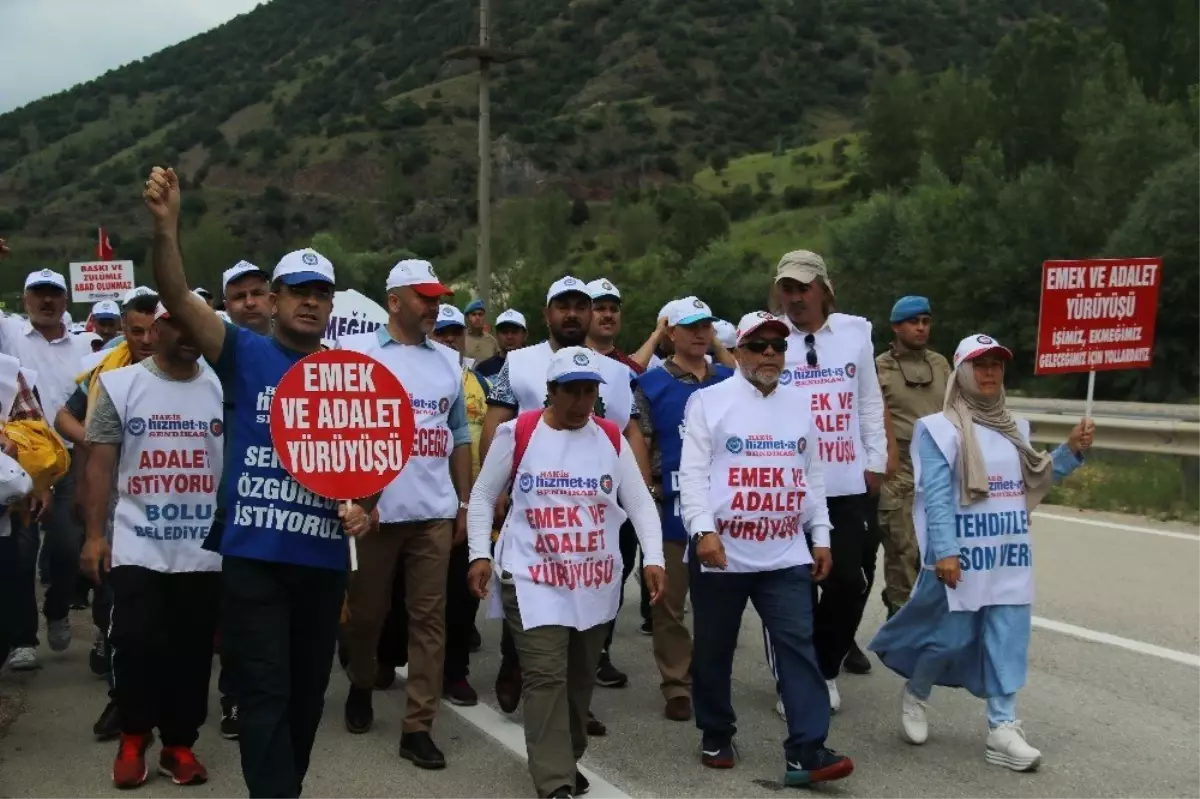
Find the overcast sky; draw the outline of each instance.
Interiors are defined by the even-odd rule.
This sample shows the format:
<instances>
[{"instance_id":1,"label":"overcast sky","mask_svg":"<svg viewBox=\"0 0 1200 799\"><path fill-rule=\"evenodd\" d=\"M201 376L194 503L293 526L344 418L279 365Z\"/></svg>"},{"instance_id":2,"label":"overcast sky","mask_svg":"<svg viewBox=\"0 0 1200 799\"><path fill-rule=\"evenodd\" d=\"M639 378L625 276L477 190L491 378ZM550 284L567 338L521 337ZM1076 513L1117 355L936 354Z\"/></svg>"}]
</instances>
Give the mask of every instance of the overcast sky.
<instances>
[{"instance_id":1,"label":"overcast sky","mask_svg":"<svg viewBox=\"0 0 1200 799\"><path fill-rule=\"evenodd\" d=\"M0 114L98 76L111 69L134 61L214 27L257 6L262 0L0 0Z\"/></svg>"}]
</instances>

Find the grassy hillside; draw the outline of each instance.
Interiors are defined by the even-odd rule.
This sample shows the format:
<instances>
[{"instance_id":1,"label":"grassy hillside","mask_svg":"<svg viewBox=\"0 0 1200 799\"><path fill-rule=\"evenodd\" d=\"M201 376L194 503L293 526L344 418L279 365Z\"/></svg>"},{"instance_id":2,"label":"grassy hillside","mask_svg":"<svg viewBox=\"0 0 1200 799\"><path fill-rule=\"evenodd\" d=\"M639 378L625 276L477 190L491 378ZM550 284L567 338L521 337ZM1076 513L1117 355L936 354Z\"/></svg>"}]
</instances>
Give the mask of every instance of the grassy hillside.
<instances>
[{"instance_id":1,"label":"grassy hillside","mask_svg":"<svg viewBox=\"0 0 1200 799\"><path fill-rule=\"evenodd\" d=\"M319 229L334 229L360 248L400 247L437 259L456 249L474 220L476 83L470 63L445 60L446 52L477 37L474 9L462 0L363 1L348 5L314 0L274 0L227 24L85 84L0 116L0 229L13 240L16 266L63 262L87 253L95 224L112 230L121 255L138 259L146 247L136 196L141 177L153 163L175 163L187 178L188 220L217 219L244 255L266 260ZM953 64L974 67L1013 23L1040 12L1062 13L1084 26L1103 20L1099 0L841 0L831 3L778 0L575 0L510 0L497 10L492 41L525 57L497 70L493 112L497 199L525 195L547 185L560 185L572 196L604 201L620 188L696 177L708 189L718 180L753 183L761 171L774 171L778 184L792 179L794 165L742 163L736 157L747 152L801 147L847 131L874 71L910 67L927 72ZM837 178L818 169L811 186L819 192ZM735 172L717 177L707 166L728 160ZM12 275L0 279L0 289L12 288Z\"/></svg>"}]
</instances>

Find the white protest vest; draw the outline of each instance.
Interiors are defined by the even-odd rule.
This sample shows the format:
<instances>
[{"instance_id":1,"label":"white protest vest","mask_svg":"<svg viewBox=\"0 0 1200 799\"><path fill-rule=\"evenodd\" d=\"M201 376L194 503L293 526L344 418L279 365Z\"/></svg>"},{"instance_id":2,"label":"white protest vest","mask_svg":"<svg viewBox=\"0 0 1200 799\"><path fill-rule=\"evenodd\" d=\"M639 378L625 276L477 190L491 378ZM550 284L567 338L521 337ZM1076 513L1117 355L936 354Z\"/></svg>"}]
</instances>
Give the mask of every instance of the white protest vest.
<instances>
[{"instance_id":1,"label":"white protest vest","mask_svg":"<svg viewBox=\"0 0 1200 799\"><path fill-rule=\"evenodd\" d=\"M383 492L378 504L380 522L388 523L455 518L458 512L458 497L450 476L449 459L454 447L448 412L462 391L462 375L456 351L430 340L422 345L403 345L392 342L380 347L378 332L342 336L338 341L339 348L364 353L380 361L395 375L410 396L416 425L412 455L399 475Z\"/></svg>"},{"instance_id":2,"label":"white protest vest","mask_svg":"<svg viewBox=\"0 0 1200 799\"><path fill-rule=\"evenodd\" d=\"M691 401L701 401L712 441L712 459L708 500L728 560L726 572L756 572L776 570L813 562L802 528L802 515L808 489L806 477L807 439L811 431L811 417L795 407L794 398L780 388L750 409L744 401L745 380L735 377L695 393Z\"/></svg>"},{"instance_id":3,"label":"white protest vest","mask_svg":"<svg viewBox=\"0 0 1200 799\"><path fill-rule=\"evenodd\" d=\"M792 328L785 357L786 367L780 375L780 384L804 391L818 435L818 453L824 465L826 497L834 497L861 494L867 490L864 475L866 460L859 424L859 385L857 361L864 346L871 346L871 322L859 317L836 313L829 316L830 332L816 334L815 347L819 360L816 368L810 368L806 361L808 348L804 341L806 334Z\"/></svg>"},{"instance_id":4,"label":"white protest vest","mask_svg":"<svg viewBox=\"0 0 1200 799\"><path fill-rule=\"evenodd\" d=\"M579 430L554 430L539 419L514 479L510 509L496 545L495 568L512 573L523 625L527 629L550 625L586 630L614 619L618 611L623 563L620 552L620 527L627 517L617 502L619 455L602 429L592 421ZM492 589L498 595L498 583Z\"/></svg>"},{"instance_id":5,"label":"white protest vest","mask_svg":"<svg viewBox=\"0 0 1200 799\"><path fill-rule=\"evenodd\" d=\"M213 523L217 487L221 477L224 440L222 391L216 375L205 366L193 381L163 380L139 363L105 373L99 377L112 400L125 431L117 471L117 502L113 519L112 567L132 565L167 573L220 571L221 556L200 548Z\"/></svg>"},{"instance_id":6,"label":"white protest vest","mask_svg":"<svg viewBox=\"0 0 1200 799\"><path fill-rule=\"evenodd\" d=\"M518 403L518 412L543 408L547 400L546 377L552 352L549 341L510 352L506 357L510 386ZM599 385L599 397L603 407L603 418L613 422L621 431L628 425L633 400L631 386L634 376L626 366L611 358L596 353L595 364L606 382Z\"/></svg>"},{"instance_id":7,"label":"white protest vest","mask_svg":"<svg viewBox=\"0 0 1200 799\"><path fill-rule=\"evenodd\" d=\"M1024 482L1017 448L1001 434L976 424L974 430L988 472L989 498L958 508L954 517L962 578L954 589L946 588L949 610L954 611L975 611L991 605L1031 605L1034 597L1030 519L1026 506ZM960 441L957 431L944 414L939 413L919 419L913 437L915 450L920 428L926 429L950 465L954 497L959 498L957 458ZM921 467L919 455L913 451L915 490L913 518L923 564L928 546L924 491L920 489ZM1028 440L1029 429L1027 421L1017 419L1022 436Z\"/></svg>"}]
</instances>

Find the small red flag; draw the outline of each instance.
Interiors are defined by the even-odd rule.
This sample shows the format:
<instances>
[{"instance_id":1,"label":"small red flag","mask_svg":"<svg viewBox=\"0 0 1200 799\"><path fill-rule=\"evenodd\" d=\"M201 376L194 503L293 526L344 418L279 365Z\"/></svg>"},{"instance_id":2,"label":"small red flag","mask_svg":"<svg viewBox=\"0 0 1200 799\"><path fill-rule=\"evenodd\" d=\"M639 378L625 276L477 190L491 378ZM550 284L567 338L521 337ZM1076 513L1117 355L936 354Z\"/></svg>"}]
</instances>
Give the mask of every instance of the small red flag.
<instances>
[{"instance_id":1,"label":"small red flag","mask_svg":"<svg viewBox=\"0 0 1200 799\"><path fill-rule=\"evenodd\" d=\"M108 237L102 227L98 229L97 260L112 260L114 253Z\"/></svg>"}]
</instances>

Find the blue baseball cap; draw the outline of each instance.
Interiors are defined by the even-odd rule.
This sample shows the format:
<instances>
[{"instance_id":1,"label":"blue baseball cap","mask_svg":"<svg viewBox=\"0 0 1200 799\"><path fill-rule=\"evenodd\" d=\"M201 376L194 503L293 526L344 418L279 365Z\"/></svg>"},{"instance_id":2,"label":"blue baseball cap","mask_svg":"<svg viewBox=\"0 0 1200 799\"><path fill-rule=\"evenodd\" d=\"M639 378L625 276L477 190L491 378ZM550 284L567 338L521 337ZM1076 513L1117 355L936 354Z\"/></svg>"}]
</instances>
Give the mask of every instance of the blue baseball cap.
<instances>
[{"instance_id":1,"label":"blue baseball cap","mask_svg":"<svg viewBox=\"0 0 1200 799\"><path fill-rule=\"evenodd\" d=\"M560 383L583 381L606 382L599 371L599 359L604 357L585 347L566 347L560 349L552 355L547 374L547 382Z\"/></svg>"},{"instance_id":2,"label":"blue baseball cap","mask_svg":"<svg viewBox=\"0 0 1200 799\"><path fill-rule=\"evenodd\" d=\"M892 309L890 316L890 322L896 324L916 317L923 314L931 314L930 302L926 297L914 295L908 295L897 300Z\"/></svg>"}]
</instances>

